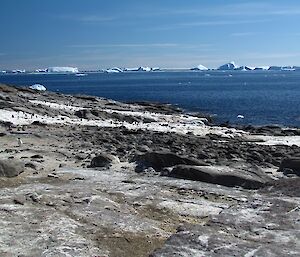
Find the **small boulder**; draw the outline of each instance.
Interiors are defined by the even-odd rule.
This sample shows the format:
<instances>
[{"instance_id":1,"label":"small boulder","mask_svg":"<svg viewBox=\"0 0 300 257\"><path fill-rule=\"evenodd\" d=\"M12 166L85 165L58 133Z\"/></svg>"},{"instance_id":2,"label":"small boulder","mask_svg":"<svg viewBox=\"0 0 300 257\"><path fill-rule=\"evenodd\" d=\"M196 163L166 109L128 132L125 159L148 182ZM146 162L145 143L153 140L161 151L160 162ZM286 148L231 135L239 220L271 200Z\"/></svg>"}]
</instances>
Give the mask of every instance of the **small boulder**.
<instances>
[{"instance_id":1,"label":"small boulder","mask_svg":"<svg viewBox=\"0 0 300 257\"><path fill-rule=\"evenodd\" d=\"M291 158L287 158L283 159L280 165L279 171L292 170L294 174L300 176L300 157L289 157Z\"/></svg>"},{"instance_id":2,"label":"small boulder","mask_svg":"<svg viewBox=\"0 0 300 257\"><path fill-rule=\"evenodd\" d=\"M24 171L25 166L23 163L13 160L0 160L0 177L13 177L17 176Z\"/></svg>"},{"instance_id":3,"label":"small boulder","mask_svg":"<svg viewBox=\"0 0 300 257\"><path fill-rule=\"evenodd\" d=\"M102 153L93 158L89 167L93 168L96 167L107 167L112 164L115 164L120 162L118 157L108 154Z\"/></svg>"}]
</instances>

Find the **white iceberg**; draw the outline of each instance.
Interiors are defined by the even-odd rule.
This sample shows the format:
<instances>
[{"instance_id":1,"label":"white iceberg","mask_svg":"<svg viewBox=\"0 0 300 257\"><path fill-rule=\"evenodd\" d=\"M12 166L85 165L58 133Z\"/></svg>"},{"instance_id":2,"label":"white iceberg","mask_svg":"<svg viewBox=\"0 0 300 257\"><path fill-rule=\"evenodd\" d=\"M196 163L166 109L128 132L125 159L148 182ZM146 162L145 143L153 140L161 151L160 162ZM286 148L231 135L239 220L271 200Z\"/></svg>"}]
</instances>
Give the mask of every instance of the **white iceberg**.
<instances>
[{"instance_id":1,"label":"white iceberg","mask_svg":"<svg viewBox=\"0 0 300 257\"><path fill-rule=\"evenodd\" d=\"M29 88L34 90L41 91L46 91L47 90L46 87L40 84L35 84L30 86L29 87Z\"/></svg>"},{"instance_id":2,"label":"white iceberg","mask_svg":"<svg viewBox=\"0 0 300 257\"><path fill-rule=\"evenodd\" d=\"M118 73L123 72L123 70L117 67L113 67L115 68L111 68L104 71L107 73Z\"/></svg>"},{"instance_id":3,"label":"white iceberg","mask_svg":"<svg viewBox=\"0 0 300 257\"><path fill-rule=\"evenodd\" d=\"M137 71L141 71L150 72L151 70L151 68L150 67L146 67L140 66L142 67L139 67Z\"/></svg>"},{"instance_id":4,"label":"white iceberg","mask_svg":"<svg viewBox=\"0 0 300 257\"><path fill-rule=\"evenodd\" d=\"M25 73L26 71L27 70L22 70L16 69L18 70L12 70L12 73Z\"/></svg>"},{"instance_id":5,"label":"white iceberg","mask_svg":"<svg viewBox=\"0 0 300 257\"><path fill-rule=\"evenodd\" d=\"M74 67L49 67L48 69L47 67L47 72L52 73L76 73L80 72L78 70L78 68Z\"/></svg>"},{"instance_id":6,"label":"white iceberg","mask_svg":"<svg viewBox=\"0 0 300 257\"><path fill-rule=\"evenodd\" d=\"M233 62L230 62L220 66L218 69L219 70L233 70L239 67L232 61Z\"/></svg>"},{"instance_id":7,"label":"white iceberg","mask_svg":"<svg viewBox=\"0 0 300 257\"><path fill-rule=\"evenodd\" d=\"M270 66L261 66L259 67L255 67L254 71L255 70L269 70L270 68Z\"/></svg>"},{"instance_id":8,"label":"white iceberg","mask_svg":"<svg viewBox=\"0 0 300 257\"><path fill-rule=\"evenodd\" d=\"M160 68L158 67L153 67L152 66L151 71L160 71Z\"/></svg>"},{"instance_id":9,"label":"white iceberg","mask_svg":"<svg viewBox=\"0 0 300 257\"><path fill-rule=\"evenodd\" d=\"M197 71L201 70L202 71L206 71L209 69L203 65L199 64L201 65L198 65L198 66L191 69L192 70Z\"/></svg>"},{"instance_id":10,"label":"white iceberg","mask_svg":"<svg viewBox=\"0 0 300 257\"><path fill-rule=\"evenodd\" d=\"M35 72L40 73L46 73L47 71L47 69L36 69Z\"/></svg>"},{"instance_id":11,"label":"white iceberg","mask_svg":"<svg viewBox=\"0 0 300 257\"><path fill-rule=\"evenodd\" d=\"M134 72L139 70L139 68L125 68L124 71Z\"/></svg>"},{"instance_id":12,"label":"white iceberg","mask_svg":"<svg viewBox=\"0 0 300 257\"><path fill-rule=\"evenodd\" d=\"M128 68L124 69L124 71L133 72L143 71L145 72L156 71L160 71L160 68L159 67L155 67L149 68L151 67L146 67L140 66L142 67L134 68Z\"/></svg>"}]
</instances>

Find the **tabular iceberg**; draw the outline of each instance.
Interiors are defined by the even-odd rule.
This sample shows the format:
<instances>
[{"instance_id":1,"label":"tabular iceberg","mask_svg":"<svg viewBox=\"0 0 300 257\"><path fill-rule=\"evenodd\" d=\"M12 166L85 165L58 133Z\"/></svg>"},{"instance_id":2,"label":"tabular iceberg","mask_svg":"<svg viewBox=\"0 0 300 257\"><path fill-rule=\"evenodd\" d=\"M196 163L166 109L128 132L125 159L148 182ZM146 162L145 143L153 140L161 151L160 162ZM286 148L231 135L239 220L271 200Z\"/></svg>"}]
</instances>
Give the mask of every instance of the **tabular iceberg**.
<instances>
[{"instance_id":1,"label":"tabular iceberg","mask_svg":"<svg viewBox=\"0 0 300 257\"><path fill-rule=\"evenodd\" d=\"M118 73L123 72L123 70L117 67L113 67L115 68L111 68L104 71L107 73Z\"/></svg>"},{"instance_id":2,"label":"tabular iceberg","mask_svg":"<svg viewBox=\"0 0 300 257\"><path fill-rule=\"evenodd\" d=\"M78 70L78 68L74 67L49 67L48 69L47 67L47 72L52 73L76 73L80 72Z\"/></svg>"}]
</instances>

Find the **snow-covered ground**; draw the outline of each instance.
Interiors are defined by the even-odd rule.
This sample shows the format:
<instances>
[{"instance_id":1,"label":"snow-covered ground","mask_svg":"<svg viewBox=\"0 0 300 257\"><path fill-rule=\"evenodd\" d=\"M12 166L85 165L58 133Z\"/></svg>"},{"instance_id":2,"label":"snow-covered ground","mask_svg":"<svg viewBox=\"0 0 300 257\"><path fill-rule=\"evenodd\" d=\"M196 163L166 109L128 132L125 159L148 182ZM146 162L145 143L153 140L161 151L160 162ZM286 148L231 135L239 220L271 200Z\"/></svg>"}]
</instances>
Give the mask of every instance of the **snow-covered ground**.
<instances>
[{"instance_id":1,"label":"snow-covered ground","mask_svg":"<svg viewBox=\"0 0 300 257\"><path fill-rule=\"evenodd\" d=\"M127 129L134 130L140 129L161 132L170 132L184 134L191 133L202 136L212 133L224 137L231 138L235 136L240 136L244 134L244 132L233 129L224 128L207 126L204 123L205 119L192 116L179 114L169 115L144 111L124 111L109 109L99 109L109 113L118 113L123 115L153 119L154 121L150 123L137 122L131 123L118 121L110 119L101 120L99 119L87 119L73 118L66 116L58 116L52 117L44 115L31 114L19 111L0 110L0 120L10 122L16 125L25 125L30 124L34 121L39 121L46 124L55 124L76 125L87 126L110 127L118 127L125 126ZM43 105L55 109L68 111L71 113L84 108L78 106L68 105L43 101L30 100L31 103L37 105Z\"/></svg>"},{"instance_id":2,"label":"snow-covered ground","mask_svg":"<svg viewBox=\"0 0 300 257\"><path fill-rule=\"evenodd\" d=\"M227 138L231 138L237 136L244 136L258 141L257 144L270 145L295 145L300 146L300 136L252 136L245 132L239 130L219 127L213 127L205 125L206 119L184 114L175 114L171 115L133 109L134 110L117 110L106 108L99 108L99 110L109 113L116 113L122 115L150 119L154 121L150 123L136 122L132 123L110 119L88 119L72 118L68 116L56 116L52 117L45 115L32 114L19 111L0 110L0 120L10 122L16 125L25 125L30 124L34 121L39 121L46 124L57 124L74 125L87 126L110 127L119 127L123 126L131 130L136 130L140 129L161 132L169 132L183 134L192 133L196 135L203 136L212 133ZM42 105L57 110L63 110L72 114L76 111L89 108L77 106L37 100L29 100L29 102L35 105Z\"/></svg>"}]
</instances>

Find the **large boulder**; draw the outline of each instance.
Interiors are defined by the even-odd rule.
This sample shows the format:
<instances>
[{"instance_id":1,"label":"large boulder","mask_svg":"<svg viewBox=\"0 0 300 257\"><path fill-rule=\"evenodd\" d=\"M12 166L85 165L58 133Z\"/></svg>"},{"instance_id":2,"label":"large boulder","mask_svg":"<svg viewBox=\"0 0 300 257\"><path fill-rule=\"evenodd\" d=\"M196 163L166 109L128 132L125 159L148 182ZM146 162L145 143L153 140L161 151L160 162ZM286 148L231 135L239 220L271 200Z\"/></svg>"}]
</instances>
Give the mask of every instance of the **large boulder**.
<instances>
[{"instance_id":1,"label":"large boulder","mask_svg":"<svg viewBox=\"0 0 300 257\"><path fill-rule=\"evenodd\" d=\"M17 176L24 171L25 166L23 163L13 160L0 160L0 177L13 177Z\"/></svg>"},{"instance_id":2,"label":"large boulder","mask_svg":"<svg viewBox=\"0 0 300 257\"><path fill-rule=\"evenodd\" d=\"M150 167L154 168L156 171L160 171L164 168L168 167L172 167L176 165L182 164L191 165L206 165L203 162L192 158L184 157L178 155L174 153L161 151L162 152L149 152L145 153L135 156L135 161L137 165L136 171L139 172L144 170Z\"/></svg>"},{"instance_id":3,"label":"large boulder","mask_svg":"<svg viewBox=\"0 0 300 257\"><path fill-rule=\"evenodd\" d=\"M118 157L108 154L104 153L100 153L102 154L99 154L95 157L93 158L89 167L93 168L96 167L107 167L111 165L112 164L116 164L120 162Z\"/></svg>"},{"instance_id":4,"label":"large boulder","mask_svg":"<svg viewBox=\"0 0 300 257\"><path fill-rule=\"evenodd\" d=\"M227 186L229 187L240 186L247 189L256 189L261 187L268 182L272 181L272 179L259 170L253 170L249 171L241 169L232 168L225 166L201 166L181 165L177 165L171 170L170 176L197 181Z\"/></svg>"},{"instance_id":5,"label":"large boulder","mask_svg":"<svg viewBox=\"0 0 300 257\"><path fill-rule=\"evenodd\" d=\"M78 118L85 119L91 119L95 118L92 114L90 110L84 109L80 109L82 110L75 111L74 115L78 117Z\"/></svg>"},{"instance_id":6,"label":"large boulder","mask_svg":"<svg viewBox=\"0 0 300 257\"><path fill-rule=\"evenodd\" d=\"M280 166L279 171L281 171L285 172L286 170L293 171L291 172L299 176L300 176L300 157L290 157L292 158L287 158L283 159Z\"/></svg>"}]
</instances>

